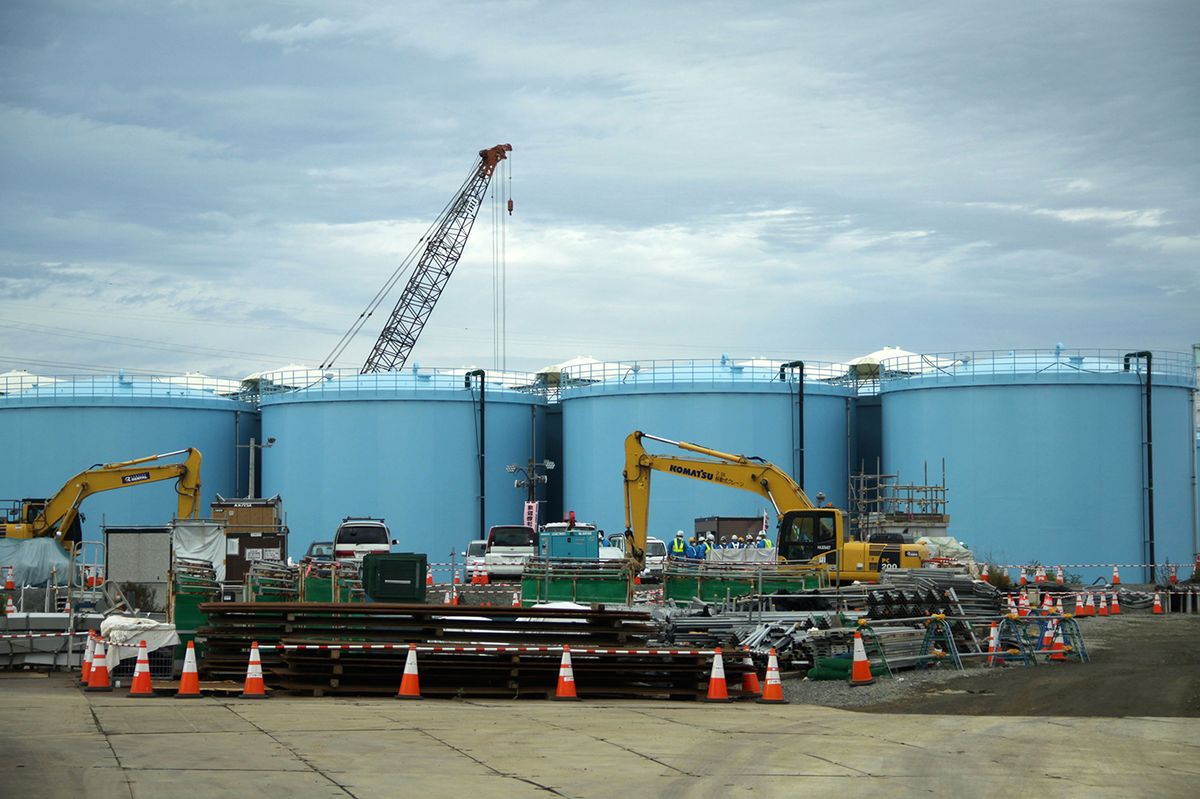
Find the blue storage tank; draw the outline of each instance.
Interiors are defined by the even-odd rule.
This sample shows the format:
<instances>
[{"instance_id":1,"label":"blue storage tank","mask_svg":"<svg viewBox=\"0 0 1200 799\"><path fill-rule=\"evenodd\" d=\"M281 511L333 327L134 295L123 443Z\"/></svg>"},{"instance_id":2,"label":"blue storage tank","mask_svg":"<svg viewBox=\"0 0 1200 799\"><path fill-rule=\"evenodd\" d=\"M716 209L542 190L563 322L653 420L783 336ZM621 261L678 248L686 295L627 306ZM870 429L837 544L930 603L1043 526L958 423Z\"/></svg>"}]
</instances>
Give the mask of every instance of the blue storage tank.
<instances>
[{"instance_id":1,"label":"blue storage tank","mask_svg":"<svg viewBox=\"0 0 1200 799\"><path fill-rule=\"evenodd\" d=\"M258 417L254 404L237 399L240 382L197 376L135 376L122 373L109 376L0 376L0 437L5 455L0 461L0 495L4 498L49 497L75 474L94 465L194 447L202 452L201 516L208 516L208 506L217 494L230 497L239 495L239 456L244 463L246 453L235 446L256 433ZM171 520L178 505L173 480L95 494L82 503L84 540L99 540L101 525L163 525Z\"/></svg>"},{"instance_id":2,"label":"blue storage tank","mask_svg":"<svg viewBox=\"0 0 1200 799\"><path fill-rule=\"evenodd\" d=\"M290 530L292 551L302 553L310 542L331 539L340 521L347 516L384 517L401 550L426 553L432 563L446 561L451 548L461 551L479 534L478 377L471 380L472 389L464 388L464 370L417 369L368 375L336 371L293 377L274 375L261 394L262 436L276 441L263 451L263 494L282 496ZM520 523L527 490L514 487L515 475L505 471L508 464L526 465L532 451L536 461L543 457L544 439L540 429L545 412L545 396L528 388L534 378L510 373L486 377L486 507L485 526Z\"/></svg>"},{"instance_id":3,"label":"blue storage tank","mask_svg":"<svg viewBox=\"0 0 1200 799\"><path fill-rule=\"evenodd\" d=\"M799 386L793 369L781 381L779 362L722 360L650 361L595 364L571 368L561 381L564 508L612 533L624 529L623 467L625 439L634 429L672 440L686 441L729 453L763 457L795 477L797 472ZM804 404L805 465L803 487L815 501L818 491L839 507L845 507L852 438L853 388L844 380L845 368L810 362L805 367ZM650 535L670 538L678 528L690 534L696 518L712 516L756 516L768 509L774 526L774 512L766 500L748 492L722 488L663 473L653 474L650 509ZM647 442L649 451L687 456L674 448Z\"/></svg>"},{"instance_id":4,"label":"blue storage tank","mask_svg":"<svg viewBox=\"0 0 1200 799\"><path fill-rule=\"evenodd\" d=\"M883 454L885 471L919 482L926 464L938 473L945 460L951 532L972 547L977 557L995 563L1087 564L1092 563L1149 564L1148 493L1145 422L1147 362L1119 351L1066 351L1059 347L1053 350L938 354L891 360L885 363L880 387L883 407ZM1195 464L1192 433L1195 377L1188 356L1175 353L1153 354L1152 393L1155 561L1188 564L1196 548L1197 524L1193 491ZM1073 568L1087 579L1111 576L1111 568ZM1135 569L1123 576L1129 581L1149 579L1149 569Z\"/></svg>"}]
</instances>

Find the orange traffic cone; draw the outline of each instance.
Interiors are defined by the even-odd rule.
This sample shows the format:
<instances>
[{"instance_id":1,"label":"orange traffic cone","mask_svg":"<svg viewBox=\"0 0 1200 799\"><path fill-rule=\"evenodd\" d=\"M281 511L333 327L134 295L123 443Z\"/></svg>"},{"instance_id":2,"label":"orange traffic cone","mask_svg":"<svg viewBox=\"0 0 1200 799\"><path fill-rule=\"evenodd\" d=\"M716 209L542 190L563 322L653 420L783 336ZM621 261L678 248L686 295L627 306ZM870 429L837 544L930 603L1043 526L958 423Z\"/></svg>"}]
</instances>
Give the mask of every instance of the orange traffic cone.
<instances>
[{"instance_id":1,"label":"orange traffic cone","mask_svg":"<svg viewBox=\"0 0 1200 799\"><path fill-rule=\"evenodd\" d=\"M1053 606L1053 595L1047 591L1043 596L1041 608L1042 612L1048 612L1052 610Z\"/></svg>"},{"instance_id":2,"label":"orange traffic cone","mask_svg":"<svg viewBox=\"0 0 1200 799\"><path fill-rule=\"evenodd\" d=\"M1111 616L1120 615L1121 611L1118 596L1118 592L1114 591L1112 597L1109 612Z\"/></svg>"},{"instance_id":3,"label":"orange traffic cone","mask_svg":"<svg viewBox=\"0 0 1200 799\"><path fill-rule=\"evenodd\" d=\"M999 649L999 631L997 622L993 621L991 624L988 641L988 645L986 663L989 666L994 665L997 659L997 653Z\"/></svg>"},{"instance_id":4,"label":"orange traffic cone","mask_svg":"<svg viewBox=\"0 0 1200 799\"><path fill-rule=\"evenodd\" d=\"M1091 617L1097 615L1096 607L1094 603L1094 599L1093 594L1089 592L1086 596L1083 612L1082 614L1076 614Z\"/></svg>"},{"instance_id":5,"label":"orange traffic cone","mask_svg":"<svg viewBox=\"0 0 1200 799\"><path fill-rule=\"evenodd\" d=\"M86 645L81 663L80 682L80 686L86 686L88 683L92 660L95 647L95 635L94 631L89 631Z\"/></svg>"},{"instance_id":6,"label":"orange traffic cone","mask_svg":"<svg viewBox=\"0 0 1200 799\"><path fill-rule=\"evenodd\" d=\"M5 616L11 616L17 614L17 609L13 602L12 597L8 596L6 599L5 610Z\"/></svg>"},{"instance_id":7,"label":"orange traffic cone","mask_svg":"<svg viewBox=\"0 0 1200 799\"><path fill-rule=\"evenodd\" d=\"M1053 620L1047 623L1040 641L1039 648L1039 653L1048 654L1051 648L1054 636L1055 624Z\"/></svg>"},{"instance_id":8,"label":"orange traffic cone","mask_svg":"<svg viewBox=\"0 0 1200 799\"><path fill-rule=\"evenodd\" d=\"M427 568L426 586L433 586L434 584L432 569L431 566Z\"/></svg>"},{"instance_id":9,"label":"orange traffic cone","mask_svg":"<svg viewBox=\"0 0 1200 799\"><path fill-rule=\"evenodd\" d=\"M789 703L783 695L776 650L772 647L769 651L769 657L766 675L766 685L761 697L755 700L759 703L770 704L785 704Z\"/></svg>"},{"instance_id":10,"label":"orange traffic cone","mask_svg":"<svg viewBox=\"0 0 1200 799\"><path fill-rule=\"evenodd\" d=\"M1163 609L1159 592L1155 592L1153 605L1152 614L1157 615L1163 614Z\"/></svg>"},{"instance_id":11,"label":"orange traffic cone","mask_svg":"<svg viewBox=\"0 0 1200 799\"><path fill-rule=\"evenodd\" d=\"M758 695L762 693L762 688L748 648L743 646L743 664L746 668L742 678L742 691L754 695Z\"/></svg>"},{"instance_id":12,"label":"orange traffic cone","mask_svg":"<svg viewBox=\"0 0 1200 799\"><path fill-rule=\"evenodd\" d=\"M261 659L257 641L252 641L250 650L247 671L243 691L237 698L262 699L267 698L261 663Z\"/></svg>"},{"instance_id":13,"label":"orange traffic cone","mask_svg":"<svg viewBox=\"0 0 1200 799\"><path fill-rule=\"evenodd\" d=\"M980 571L980 575L979 579L983 581L988 581L989 575L989 570L988 565L985 561L981 567Z\"/></svg>"},{"instance_id":14,"label":"orange traffic cone","mask_svg":"<svg viewBox=\"0 0 1200 799\"><path fill-rule=\"evenodd\" d=\"M98 637L93 655L92 667L89 673L88 685L84 690L90 692L104 691L109 693L113 690L107 665L107 660L104 640Z\"/></svg>"},{"instance_id":15,"label":"orange traffic cone","mask_svg":"<svg viewBox=\"0 0 1200 799\"><path fill-rule=\"evenodd\" d=\"M416 649L416 645L410 643L406 659L400 687L395 699L418 700L423 699L420 693Z\"/></svg>"},{"instance_id":16,"label":"orange traffic cone","mask_svg":"<svg viewBox=\"0 0 1200 799\"><path fill-rule=\"evenodd\" d=\"M1019 585L1023 587L1027 585L1027 581L1026 572L1024 567L1020 567L1019 572L1020 574Z\"/></svg>"},{"instance_id":17,"label":"orange traffic cone","mask_svg":"<svg viewBox=\"0 0 1200 799\"><path fill-rule=\"evenodd\" d=\"M875 679L871 673L870 662L866 656L865 649L860 631L855 631L854 636L852 669L849 681L851 685L868 685L874 683Z\"/></svg>"},{"instance_id":18,"label":"orange traffic cone","mask_svg":"<svg viewBox=\"0 0 1200 799\"><path fill-rule=\"evenodd\" d=\"M456 568L453 575L453 585L457 585L461 584L461 579L459 571Z\"/></svg>"},{"instance_id":19,"label":"orange traffic cone","mask_svg":"<svg viewBox=\"0 0 1200 799\"><path fill-rule=\"evenodd\" d=\"M146 640L140 640L136 664L130 689L128 696L132 698L147 697L154 697L152 688L147 645Z\"/></svg>"},{"instance_id":20,"label":"orange traffic cone","mask_svg":"<svg viewBox=\"0 0 1200 799\"><path fill-rule=\"evenodd\" d=\"M478 571L479 577L479 585L489 585L489 576L487 571Z\"/></svg>"},{"instance_id":21,"label":"orange traffic cone","mask_svg":"<svg viewBox=\"0 0 1200 799\"><path fill-rule=\"evenodd\" d=\"M1065 615L1065 611L1063 601L1063 596L1061 593L1057 598L1057 600L1053 610L1054 613L1061 616Z\"/></svg>"},{"instance_id":22,"label":"orange traffic cone","mask_svg":"<svg viewBox=\"0 0 1200 799\"><path fill-rule=\"evenodd\" d=\"M522 602L521 597L522 595L520 591L514 591L513 594L512 607L522 607Z\"/></svg>"},{"instance_id":23,"label":"orange traffic cone","mask_svg":"<svg viewBox=\"0 0 1200 799\"><path fill-rule=\"evenodd\" d=\"M553 699L561 701L578 701L573 673L572 665L568 646L564 645L562 649L562 655L556 693Z\"/></svg>"},{"instance_id":24,"label":"orange traffic cone","mask_svg":"<svg viewBox=\"0 0 1200 799\"><path fill-rule=\"evenodd\" d=\"M6 569L6 573L4 587L4 591L11 591L15 590L14 567L10 565Z\"/></svg>"},{"instance_id":25,"label":"orange traffic cone","mask_svg":"<svg viewBox=\"0 0 1200 799\"><path fill-rule=\"evenodd\" d=\"M1117 565L1114 564L1112 573L1111 584L1114 586L1120 585L1120 578Z\"/></svg>"},{"instance_id":26,"label":"orange traffic cone","mask_svg":"<svg viewBox=\"0 0 1200 799\"><path fill-rule=\"evenodd\" d=\"M188 641L187 648L179 688L175 696L177 698L200 698L199 679L195 652L194 641Z\"/></svg>"},{"instance_id":27,"label":"orange traffic cone","mask_svg":"<svg viewBox=\"0 0 1200 799\"><path fill-rule=\"evenodd\" d=\"M1038 565L1036 569L1035 576L1035 583L1040 584L1045 582L1047 578L1046 572L1044 566Z\"/></svg>"},{"instance_id":28,"label":"orange traffic cone","mask_svg":"<svg viewBox=\"0 0 1200 799\"><path fill-rule=\"evenodd\" d=\"M714 654L707 694L704 701L711 702L727 702L732 701L728 694L727 685L723 664L723 660L720 647L716 647Z\"/></svg>"},{"instance_id":29,"label":"orange traffic cone","mask_svg":"<svg viewBox=\"0 0 1200 799\"><path fill-rule=\"evenodd\" d=\"M1061 625L1055 624L1055 632L1051 646L1050 661L1061 662L1067 660L1064 643L1063 635Z\"/></svg>"},{"instance_id":30,"label":"orange traffic cone","mask_svg":"<svg viewBox=\"0 0 1200 799\"><path fill-rule=\"evenodd\" d=\"M1177 573L1177 569L1176 565L1172 564L1169 567L1169 579L1168 581L1170 585L1176 585L1178 581Z\"/></svg>"},{"instance_id":31,"label":"orange traffic cone","mask_svg":"<svg viewBox=\"0 0 1200 799\"><path fill-rule=\"evenodd\" d=\"M1109 612L1107 604L1106 593L1101 592L1099 596L1096 616L1105 617L1109 616Z\"/></svg>"},{"instance_id":32,"label":"orange traffic cone","mask_svg":"<svg viewBox=\"0 0 1200 799\"><path fill-rule=\"evenodd\" d=\"M1023 618L1029 615L1030 609L1030 605L1028 595L1026 591L1022 590L1018 602L1018 616Z\"/></svg>"},{"instance_id":33,"label":"orange traffic cone","mask_svg":"<svg viewBox=\"0 0 1200 799\"><path fill-rule=\"evenodd\" d=\"M1007 595L1007 615L1013 616L1018 615L1018 609L1011 594Z\"/></svg>"},{"instance_id":34,"label":"orange traffic cone","mask_svg":"<svg viewBox=\"0 0 1200 799\"><path fill-rule=\"evenodd\" d=\"M1064 576L1064 568L1060 565L1056 568L1056 572L1055 581L1057 585L1063 585L1065 581Z\"/></svg>"}]
</instances>

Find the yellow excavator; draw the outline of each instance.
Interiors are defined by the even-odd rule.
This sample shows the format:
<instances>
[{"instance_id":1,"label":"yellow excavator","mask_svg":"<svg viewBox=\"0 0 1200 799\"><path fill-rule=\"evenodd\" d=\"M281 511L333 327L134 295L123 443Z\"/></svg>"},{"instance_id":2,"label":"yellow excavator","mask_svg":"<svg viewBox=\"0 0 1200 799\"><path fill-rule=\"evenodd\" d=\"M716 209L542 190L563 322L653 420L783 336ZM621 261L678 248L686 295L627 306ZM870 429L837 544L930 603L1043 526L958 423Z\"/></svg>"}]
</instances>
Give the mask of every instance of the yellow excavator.
<instances>
[{"instance_id":1,"label":"yellow excavator","mask_svg":"<svg viewBox=\"0 0 1200 799\"><path fill-rule=\"evenodd\" d=\"M67 546L82 539L79 508L83 500L95 493L171 479L177 479L176 491L178 495L177 518L196 518L199 510L201 453L196 448L180 450L121 462L96 465L76 475L68 481L50 499L26 499L13 501L0 518L0 536L16 539L29 539L53 535ZM186 454L182 463L153 464L157 461Z\"/></svg>"},{"instance_id":2,"label":"yellow excavator","mask_svg":"<svg viewBox=\"0 0 1200 799\"><path fill-rule=\"evenodd\" d=\"M639 566L643 559L648 525L651 475L655 470L758 494L771 502L779 521L775 547L781 562L824 567L832 583L878 582L882 570L897 568L920 568L930 556L924 545L904 543L874 543L845 540L845 513L831 506L818 507L812 503L801 487L782 470L761 458L730 454L689 443L662 438L636 431L626 437L624 474L627 553ZM651 454L646 451L642 440L656 441L705 457L697 458Z\"/></svg>"}]
</instances>

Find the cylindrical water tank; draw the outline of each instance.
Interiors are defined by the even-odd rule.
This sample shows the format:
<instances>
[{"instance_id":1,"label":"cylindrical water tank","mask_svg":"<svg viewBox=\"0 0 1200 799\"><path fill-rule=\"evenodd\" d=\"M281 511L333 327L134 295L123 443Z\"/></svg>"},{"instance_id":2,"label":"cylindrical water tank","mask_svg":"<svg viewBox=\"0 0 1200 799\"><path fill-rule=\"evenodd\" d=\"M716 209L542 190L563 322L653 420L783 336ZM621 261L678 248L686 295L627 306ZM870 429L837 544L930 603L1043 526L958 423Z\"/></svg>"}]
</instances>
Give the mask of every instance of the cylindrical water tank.
<instances>
[{"instance_id":1,"label":"cylindrical water tank","mask_svg":"<svg viewBox=\"0 0 1200 799\"><path fill-rule=\"evenodd\" d=\"M122 373L114 376L0 376L0 439L6 457L0 458L0 494L6 499L49 498L76 474L95 465L126 460L192 447L202 451L200 516L205 516L215 495L237 496L239 439L244 443L257 427L257 412L252 404L237 399L238 382L197 376L135 376ZM97 540L102 525L165 525L178 510L174 479L94 494L82 502L84 540Z\"/></svg>"},{"instance_id":2,"label":"cylindrical water tank","mask_svg":"<svg viewBox=\"0 0 1200 799\"><path fill-rule=\"evenodd\" d=\"M804 487L815 502L818 491L840 508L846 504L853 388L844 381L845 369L814 362L806 362L803 397L794 367L780 376L780 362L743 361L723 360L647 361L590 364L570 369L562 380L564 510L574 510L578 518L594 522L610 533L625 528L623 478L625 437L635 430L678 441L685 441L728 453L761 457L796 477L800 464L798 415L803 399ZM651 478L650 536L671 537L678 528L690 534L697 518L717 516L760 516L768 510L773 532L775 511L767 500L752 493L725 488L657 471ZM687 453L647 441L649 450L691 458Z\"/></svg>"},{"instance_id":3,"label":"cylindrical water tank","mask_svg":"<svg viewBox=\"0 0 1200 799\"><path fill-rule=\"evenodd\" d=\"M1195 380L1188 355L1154 352L1150 372L1145 358L1119 351L1066 351L1059 348L1047 351L945 353L893 359L884 364L882 379L884 469L907 482L919 481L925 467L940 475L943 460L947 477L950 532L970 546L978 559L999 563L1083 564L1096 563L1149 564L1151 551L1150 496L1153 487L1153 540L1154 562L1188 563L1197 546L1193 491L1192 413ZM1111 568L1069 568L1087 579L1111 575ZM1148 567L1125 574L1126 581L1148 579ZM1153 486L1150 481L1149 451L1153 451Z\"/></svg>"},{"instance_id":4,"label":"cylindrical water tank","mask_svg":"<svg viewBox=\"0 0 1200 799\"><path fill-rule=\"evenodd\" d=\"M471 539L479 537L479 432L485 428L485 526L520 523L527 490L513 485L522 476L505 470L511 464L526 468L529 458L542 459L544 441L540 429L545 412L545 396L528 389L532 377L508 373L487 375L482 419L478 376L465 380L464 370L412 369L400 373L360 374L331 371L300 376L272 375L262 384L262 436L276 441L263 451L263 494L282 496L291 533L291 551L301 554L311 541L330 541L340 521L347 516L383 517L399 543L394 550L424 552L436 563L445 560L452 548L460 552Z\"/></svg>"}]
</instances>

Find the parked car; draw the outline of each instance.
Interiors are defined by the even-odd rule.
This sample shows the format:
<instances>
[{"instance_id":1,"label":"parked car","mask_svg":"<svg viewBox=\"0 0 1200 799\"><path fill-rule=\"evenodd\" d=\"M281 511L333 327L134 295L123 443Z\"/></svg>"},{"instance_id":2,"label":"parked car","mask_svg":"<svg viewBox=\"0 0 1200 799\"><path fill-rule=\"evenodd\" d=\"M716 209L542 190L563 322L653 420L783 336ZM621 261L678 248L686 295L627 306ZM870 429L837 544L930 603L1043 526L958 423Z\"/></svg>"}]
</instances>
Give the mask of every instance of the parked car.
<instances>
[{"instance_id":1,"label":"parked car","mask_svg":"<svg viewBox=\"0 0 1200 799\"><path fill-rule=\"evenodd\" d=\"M332 541L319 541L310 543L310 544L303 558L306 561L330 561L334 559L334 545Z\"/></svg>"},{"instance_id":2,"label":"parked car","mask_svg":"<svg viewBox=\"0 0 1200 799\"><path fill-rule=\"evenodd\" d=\"M527 562L537 554L538 535L531 527L516 525L501 525L490 527L484 564L490 580L497 577L520 577Z\"/></svg>"},{"instance_id":3,"label":"parked car","mask_svg":"<svg viewBox=\"0 0 1200 799\"><path fill-rule=\"evenodd\" d=\"M466 575L468 580L476 574L481 574L486 573L485 558L487 550L487 541L478 539L469 542L465 555L465 559Z\"/></svg>"},{"instance_id":4,"label":"parked car","mask_svg":"<svg viewBox=\"0 0 1200 799\"><path fill-rule=\"evenodd\" d=\"M390 553L392 544L398 542L391 539L390 531L383 519L364 517L346 517L339 526L334 537L334 558L340 560L352 559L361 562L366 554L378 553L385 554Z\"/></svg>"}]
</instances>

